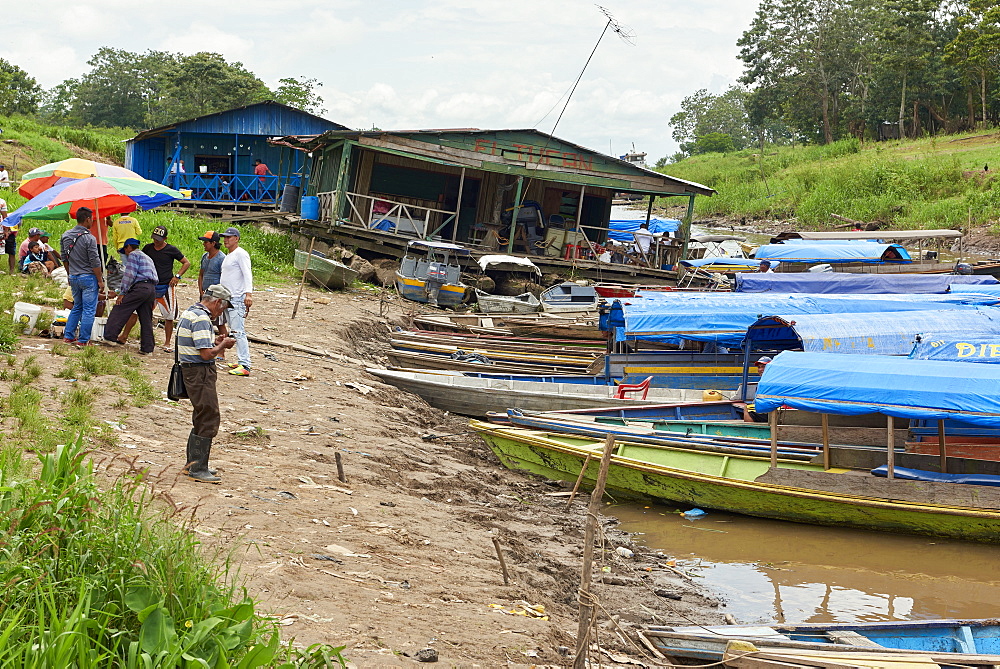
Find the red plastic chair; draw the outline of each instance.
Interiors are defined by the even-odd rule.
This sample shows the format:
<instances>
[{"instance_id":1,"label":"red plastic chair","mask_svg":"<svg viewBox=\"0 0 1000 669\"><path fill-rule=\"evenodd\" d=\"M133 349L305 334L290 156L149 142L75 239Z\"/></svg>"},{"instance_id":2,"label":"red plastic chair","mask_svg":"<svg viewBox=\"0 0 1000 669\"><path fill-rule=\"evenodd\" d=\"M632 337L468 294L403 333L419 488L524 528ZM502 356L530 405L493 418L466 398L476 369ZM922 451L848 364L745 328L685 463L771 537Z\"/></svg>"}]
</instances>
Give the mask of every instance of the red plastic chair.
<instances>
[{"instance_id":1,"label":"red plastic chair","mask_svg":"<svg viewBox=\"0 0 1000 669\"><path fill-rule=\"evenodd\" d=\"M645 400L648 393L650 383L653 377L651 376L645 379L641 382L637 384L619 384L614 395L614 399L626 399L626 393L634 393L641 392L641 397L638 399Z\"/></svg>"}]
</instances>

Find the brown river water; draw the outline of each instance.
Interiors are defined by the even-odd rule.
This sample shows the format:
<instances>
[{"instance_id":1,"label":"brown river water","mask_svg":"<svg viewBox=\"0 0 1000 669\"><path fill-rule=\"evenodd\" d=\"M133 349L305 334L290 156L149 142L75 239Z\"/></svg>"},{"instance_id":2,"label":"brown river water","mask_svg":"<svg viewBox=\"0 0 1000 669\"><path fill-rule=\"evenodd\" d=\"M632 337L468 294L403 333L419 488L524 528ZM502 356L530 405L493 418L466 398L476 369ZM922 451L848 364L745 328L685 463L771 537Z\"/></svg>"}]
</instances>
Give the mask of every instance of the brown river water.
<instances>
[{"instance_id":1,"label":"brown river water","mask_svg":"<svg viewBox=\"0 0 1000 669\"><path fill-rule=\"evenodd\" d=\"M606 507L604 512L622 520L621 529L641 534L635 540L676 560L677 566L726 602L722 611L733 614L739 624L786 622L790 623L862 622L940 618L1000 618L1000 547L910 536L807 525L753 518L713 511L696 520L686 520L671 506L625 504Z\"/></svg>"}]
</instances>

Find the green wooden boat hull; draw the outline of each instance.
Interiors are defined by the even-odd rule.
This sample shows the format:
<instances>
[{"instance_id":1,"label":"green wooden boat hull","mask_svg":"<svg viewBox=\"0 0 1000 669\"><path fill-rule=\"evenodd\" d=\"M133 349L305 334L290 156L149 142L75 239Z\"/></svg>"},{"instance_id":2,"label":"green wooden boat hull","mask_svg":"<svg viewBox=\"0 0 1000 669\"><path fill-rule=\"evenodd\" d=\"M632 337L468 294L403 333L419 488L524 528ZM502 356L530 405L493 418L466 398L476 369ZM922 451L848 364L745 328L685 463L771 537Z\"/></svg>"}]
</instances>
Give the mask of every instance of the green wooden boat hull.
<instances>
[{"instance_id":1,"label":"green wooden boat hull","mask_svg":"<svg viewBox=\"0 0 1000 669\"><path fill-rule=\"evenodd\" d=\"M620 493L767 518L820 525L829 525L958 539L987 543L1000 543L1000 510L910 502L758 482L753 480L770 469L768 458L746 458L708 453L682 458L670 449L625 444L618 447L608 474L607 488ZM591 485L596 479L603 445L593 439L568 437L472 421L471 426L488 444L506 466L557 480L575 481L587 455L592 456L583 479ZM808 463L779 463L780 468L811 469L821 476L849 476L839 469L823 474L822 469Z\"/></svg>"}]
</instances>

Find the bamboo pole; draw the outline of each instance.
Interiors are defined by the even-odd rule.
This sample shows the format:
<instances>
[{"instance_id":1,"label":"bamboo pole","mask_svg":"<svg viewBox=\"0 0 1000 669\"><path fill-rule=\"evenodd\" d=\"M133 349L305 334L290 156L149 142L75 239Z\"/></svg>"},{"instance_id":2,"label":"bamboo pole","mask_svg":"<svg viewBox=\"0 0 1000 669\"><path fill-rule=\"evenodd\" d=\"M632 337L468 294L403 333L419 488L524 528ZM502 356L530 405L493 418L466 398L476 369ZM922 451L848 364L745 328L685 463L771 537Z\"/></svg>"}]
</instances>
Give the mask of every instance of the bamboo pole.
<instances>
[{"instance_id":1,"label":"bamboo pole","mask_svg":"<svg viewBox=\"0 0 1000 669\"><path fill-rule=\"evenodd\" d=\"M769 415L768 419L771 439L770 460L770 465L773 469L777 467L777 454L778 434L777 409L774 409Z\"/></svg>"},{"instance_id":2,"label":"bamboo pole","mask_svg":"<svg viewBox=\"0 0 1000 669\"><path fill-rule=\"evenodd\" d=\"M824 471L828 471L830 468L830 454L829 431L829 415L824 413L821 416L822 439L823 455L823 465Z\"/></svg>"},{"instance_id":3,"label":"bamboo pole","mask_svg":"<svg viewBox=\"0 0 1000 669\"><path fill-rule=\"evenodd\" d=\"M301 280L299 289L291 317L293 320L296 316L303 291L311 260L316 238L312 237Z\"/></svg>"},{"instance_id":4,"label":"bamboo pole","mask_svg":"<svg viewBox=\"0 0 1000 669\"><path fill-rule=\"evenodd\" d=\"M887 416L887 479L894 479L895 458L894 435L894 423L892 415Z\"/></svg>"},{"instance_id":5,"label":"bamboo pole","mask_svg":"<svg viewBox=\"0 0 1000 669\"><path fill-rule=\"evenodd\" d=\"M466 168L462 166L458 191L455 218L453 225L452 243L456 243L457 239L459 224L459 220L461 213L466 173Z\"/></svg>"},{"instance_id":6,"label":"bamboo pole","mask_svg":"<svg viewBox=\"0 0 1000 669\"><path fill-rule=\"evenodd\" d=\"M938 419L938 439L940 459L940 473L948 473L948 468L946 450L946 444L945 423L944 419Z\"/></svg>"},{"instance_id":7,"label":"bamboo pole","mask_svg":"<svg viewBox=\"0 0 1000 669\"><path fill-rule=\"evenodd\" d=\"M577 669L585 669L587 665L590 629L595 608L593 604L590 589L592 578L593 558L597 519L597 514L600 510L612 454L615 446L615 436L609 433L606 439L597 480L589 502L585 533L585 540L581 584L578 594L580 607L577 636L576 652L573 667Z\"/></svg>"},{"instance_id":8,"label":"bamboo pole","mask_svg":"<svg viewBox=\"0 0 1000 669\"><path fill-rule=\"evenodd\" d=\"M574 500L590 462L592 455L591 453L587 453L587 455L582 466L580 473L575 483L570 496L567 502L566 508L567 512L570 509L571 505Z\"/></svg>"}]
</instances>

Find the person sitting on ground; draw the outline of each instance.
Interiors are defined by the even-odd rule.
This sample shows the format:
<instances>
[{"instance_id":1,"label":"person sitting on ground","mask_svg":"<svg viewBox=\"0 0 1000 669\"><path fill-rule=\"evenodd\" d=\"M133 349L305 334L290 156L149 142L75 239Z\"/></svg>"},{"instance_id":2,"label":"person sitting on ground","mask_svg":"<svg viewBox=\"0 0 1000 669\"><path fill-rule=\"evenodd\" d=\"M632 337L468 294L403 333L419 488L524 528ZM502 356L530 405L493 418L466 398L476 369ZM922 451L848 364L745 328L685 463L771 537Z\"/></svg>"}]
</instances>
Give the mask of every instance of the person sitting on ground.
<instances>
[{"instance_id":1,"label":"person sitting on ground","mask_svg":"<svg viewBox=\"0 0 1000 669\"><path fill-rule=\"evenodd\" d=\"M46 262L44 253L42 250L40 242L36 240L29 243L27 253L20 261L21 272L27 274L40 274L44 277L48 277L53 267L50 263Z\"/></svg>"},{"instance_id":2,"label":"person sitting on ground","mask_svg":"<svg viewBox=\"0 0 1000 669\"><path fill-rule=\"evenodd\" d=\"M39 240L42 246L42 250L46 257L46 261L52 262L54 268L62 267L62 261L59 252L50 245L49 242L50 237L48 232L43 230L40 236Z\"/></svg>"},{"instance_id":3,"label":"person sitting on ground","mask_svg":"<svg viewBox=\"0 0 1000 669\"><path fill-rule=\"evenodd\" d=\"M20 268L23 258L28 254L30 245L35 242L39 242L42 234L42 230L38 228L31 228L28 233L28 237L20 244L18 254L18 264Z\"/></svg>"}]
</instances>

